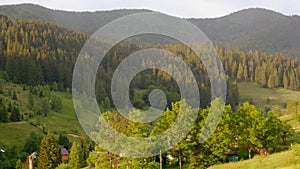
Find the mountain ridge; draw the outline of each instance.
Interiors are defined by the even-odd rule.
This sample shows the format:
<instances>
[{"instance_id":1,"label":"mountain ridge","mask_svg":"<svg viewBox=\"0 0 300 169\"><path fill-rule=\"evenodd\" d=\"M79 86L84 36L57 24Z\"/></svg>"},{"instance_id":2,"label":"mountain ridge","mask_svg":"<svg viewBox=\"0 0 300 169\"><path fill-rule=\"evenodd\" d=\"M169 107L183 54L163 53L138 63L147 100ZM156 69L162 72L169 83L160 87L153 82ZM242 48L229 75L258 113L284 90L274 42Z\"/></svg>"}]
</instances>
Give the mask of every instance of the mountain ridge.
<instances>
[{"instance_id":1,"label":"mountain ridge","mask_svg":"<svg viewBox=\"0 0 300 169\"><path fill-rule=\"evenodd\" d=\"M188 20L203 30L211 40L216 41L222 46L225 46L229 43L231 47L238 47L245 50L257 49L261 51L270 53L273 52L295 52L295 54L299 54L299 40L300 31L295 28L300 26L300 16L287 16L277 12L260 8L252 8L239 11L220 18L208 19L194 19Z\"/></svg>"},{"instance_id":2,"label":"mountain ridge","mask_svg":"<svg viewBox=\"0 0 300 169\"><path fill-rule=\"evenodd\" d=\"M260 8L251 8L247 9L244 9L219 18L194 18L186 19L202 30L213 42L218 44L223 47L239 48L245 51L252 50L257 50L261 52L274 53L282 53L289 56L300 56L300 28L300 16L297 15L289 16L271 10ZM84 12L77 12L57 10L48 9L39 5L29 4L22 4L18 5L10 5L0 6L0 14L9 16L9 17L17 19L29 19L45 21L64 26L75 31L83 32L90 35L106 24L120 17L140 12L151 11L144 9L123 9L108 11Z\"/></svg>"}]
</instances>

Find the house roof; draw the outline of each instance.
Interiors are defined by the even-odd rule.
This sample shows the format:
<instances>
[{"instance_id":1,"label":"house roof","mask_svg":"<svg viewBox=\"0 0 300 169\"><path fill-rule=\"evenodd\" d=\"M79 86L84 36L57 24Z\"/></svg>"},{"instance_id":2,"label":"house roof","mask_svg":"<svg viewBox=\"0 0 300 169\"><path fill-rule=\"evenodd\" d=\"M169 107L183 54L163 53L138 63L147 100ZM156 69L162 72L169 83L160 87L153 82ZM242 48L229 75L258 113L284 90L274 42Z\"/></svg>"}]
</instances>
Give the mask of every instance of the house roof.
<instances>
[{"instance_id":1,"label":"house roof","mask_svg":"<svg viewBox=\"0 0 300 169\"><path fill-rule=\"evenodd\" d=\"M69 153L67 149L63 148L61 148L61 155L69 155Z\"/></svg>"}]
</instances>

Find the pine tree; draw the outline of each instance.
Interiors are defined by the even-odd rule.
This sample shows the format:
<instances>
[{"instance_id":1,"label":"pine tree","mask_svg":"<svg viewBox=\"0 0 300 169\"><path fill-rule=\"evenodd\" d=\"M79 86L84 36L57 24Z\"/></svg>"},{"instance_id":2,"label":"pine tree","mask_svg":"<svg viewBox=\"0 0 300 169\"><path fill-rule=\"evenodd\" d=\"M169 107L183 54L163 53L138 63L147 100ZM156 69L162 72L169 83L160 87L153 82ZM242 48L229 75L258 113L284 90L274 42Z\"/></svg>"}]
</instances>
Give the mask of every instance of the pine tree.
<instances>
[{"instance_id":1,"label":"pine tree","mask_svg":"<svg viewBox=\"0 0 300 169\"><path fill-rule=\"evenodd\" d=\"M12 98L13 100L17 100L17 94L15 90L13 92Z\"/></svg>"},{"instance_id":2,"label":"pine tree","mask_svg":"<svg viewBox=\"0 0 300 169\"><path fill-rule=\"evenodd\" d=\"M8 122L8 118L9 120L8 116L9 116L7 111L6 108L2 107L1 109L0 107L0 122Z\"/></svg>"},{"instance_id":3,"label":"pine tree","mask_svg":"<svg viewBox=\"0 0 300 169\"><path fill-rule=\"evenodd\" d=\"M239 64L238 68L237 77L236 78L240 81L244 80L243 79L244 73L243 65L241 64Z\"/></svg>"},{"instance_id":4,"label":"pine tree","mask_svg":"<svg viewBox=\"0 0 300 169\"><path fill-rule=\"evenodd\" d=\"M3 85L1 81L1 78L0 80L0 94L4 94Z\"/></svg>"},{"instance_id":5,"label":"pine tree","mask_svg":"<svg viewBox=\"0 0 300 169\"><path fill-rule=\"evenodd\" d=\"M84 161L83 157L83 153L81 145L76 141L74 142L73 143L72 148L71 148L69 165L74 169L81 169L79 168L83 167L83 161Z\"/></svg>"},{"instance_id":6,"label":"pine tree","mask_svg":"<svg viewBox=\"0 0 300 169\"><path fill-rule=\"evenodd\" d=\"M39 155L38 158L38 168L41 169L52 169L56 167L60 162L60 157L58 149L56 145L55 144L55 140L52 134L50 133L48 133L43 139L41 142Z\"/></svg>"},{"instance_id":7,"label":"pine tree","mask_svg":"<svg viewBox=\"0 0 300 169\"><path fill-rule=\"evenodd\" d=\"M0 122L8 122L9 118L9 117L5 103L3 98L0 97Z\"/></svg>"},{"instance_id":8,"label":"pine tree","mask_svg":"<svg viewBox=\"0 0 300 169\"><path fill-rule=\"evenodd\" d=\"M42 100L42 106L41 110L45 117L46 116L47 116L50 111L51 106L50 108L51 105L49 104L49 100L46 98Z\"/></svg>"},{"instance_id":9,"label":"pine tree","mask_svg":"<svg viewBox=\"0 0 300 169\"><path fill-rule=\"evenodd\" d=\"M15 106L13 106L12 109L10 117L10 120L13 122L17 122L21 120L21 116L19 108Z\"/></svg>"},{"instance_id":10,"label":"pine tree","mask_svg":"<svg viewBox=\"0 0 300 169\"><path fill-rule=\"evenodd\" d=\"M34 99L32 94L30 93L28 97L28 105L29 109L31 109L32 110L34 106Z\"/></svg>"},{"instance_id":11,"label":"pine tree","mask_svg":"<svg viewBox=\"0 0 300 169\"><path fill-rule=\"evenodd\" d=\"M285 72L283 76L283 87L286 89L290 88L289 87L289 79L287 73Z\"/></svg>"},{"instance_id":12,"label":"pine tree","mask_svg":"<svg viewBox=\"0 0 300 169\"><path fill-rule=\"evenodd\" d=\"M58 140L58 144L62 146L67 149L69 149L71 147L70 142L67 136L60 134Z\"/></svg>"}]
</instances>

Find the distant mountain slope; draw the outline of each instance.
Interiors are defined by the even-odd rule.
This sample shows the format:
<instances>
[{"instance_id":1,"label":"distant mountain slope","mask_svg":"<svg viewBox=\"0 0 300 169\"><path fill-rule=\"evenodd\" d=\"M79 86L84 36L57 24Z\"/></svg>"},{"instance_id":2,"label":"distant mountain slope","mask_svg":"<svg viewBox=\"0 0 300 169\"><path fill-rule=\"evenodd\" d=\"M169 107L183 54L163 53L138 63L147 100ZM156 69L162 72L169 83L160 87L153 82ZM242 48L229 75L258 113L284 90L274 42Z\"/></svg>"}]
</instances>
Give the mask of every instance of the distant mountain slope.
<instances>
[{"instance_id":1,"label":"distant mountain slope","mask_svg":"<svg viewBox=\"0 0 300 169\"><path fill-rule=\"evenodd\" d=\"M28 4L22 4L20 5L10 5L0 6L0 14L9 16L15 19L31 19L38 20L55 23L77 31L82 31L90 34L94 32L109 22L120 17L135 13L143 12L148 10L125 10L127 9L109 11L87 12L74 12L55 10L49 9L38 5Z\"/></svg>"},{"instance_id":2,"label":"distant mountain slope","mask_svg":"<svg viewBox=\"0 0 300 169\"><path fill-rule=\"evenodd\" d=\"M246 50L254 49L265 52L282 52L291 56L300 56L300 16L286 16L276 12L264 9L254 8L256 9L246 9L220 18L208 19L187 19L190 21L201 29L211 40L224 46L237 47ZM30 19L34 19L51 22L64 26L77 31L82 31L91 34L107 23L117 18L130 14L146 11L149 10L119 10L95 12L68 12L48 9L37 5L27 4L20 5L14 5L0 6L0 14L3 14L13 18Z\"/></svg>"},{"instance_id":3,"label":"distant mountain slope","mask_svg":"<svg viewBox=\"0 0 300 169\"><path fill-rule=\"evenodd\" d=\"M215 41L222 45L222 46L229 45L232 47L238 47L245 50L255 49L266 52L282 52L282 51L296 54L296 53L300 54L300 16L286 16L276 12L268 10L262 9L248 9L237 12L224 17L213 19L190 19L191 22L196 25L204 31L211 40Z\"/></svg>"}]
</instances>

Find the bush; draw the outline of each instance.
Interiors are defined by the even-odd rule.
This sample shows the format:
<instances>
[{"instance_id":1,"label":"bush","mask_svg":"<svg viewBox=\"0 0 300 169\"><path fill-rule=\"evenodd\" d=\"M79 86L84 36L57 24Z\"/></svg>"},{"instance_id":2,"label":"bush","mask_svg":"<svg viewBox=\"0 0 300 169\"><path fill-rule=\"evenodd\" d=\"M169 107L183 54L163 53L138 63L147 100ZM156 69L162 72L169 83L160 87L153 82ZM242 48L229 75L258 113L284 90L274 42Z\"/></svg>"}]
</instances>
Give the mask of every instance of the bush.
<instances>
[{"instance_id":1,"label":"bush","mask_svg":"<svg viewBox=\"0 0 300 169\"><path fill-rule=\"evenodd\" d=\"M51 98L51 109L56 112L61 112L62 108L62 99L60 97L54 96Z\"/></svg>"},{"instance_id":2,"label":"bush","mask_svg":"<svg viewBox=\"0 0 300 169\"><path fill-rule=\"evenodd\" d=\"M57 167L55 168L57 169L72 169L72 167L68 164L61 164Z\"/></svg>"}]
</instances>

